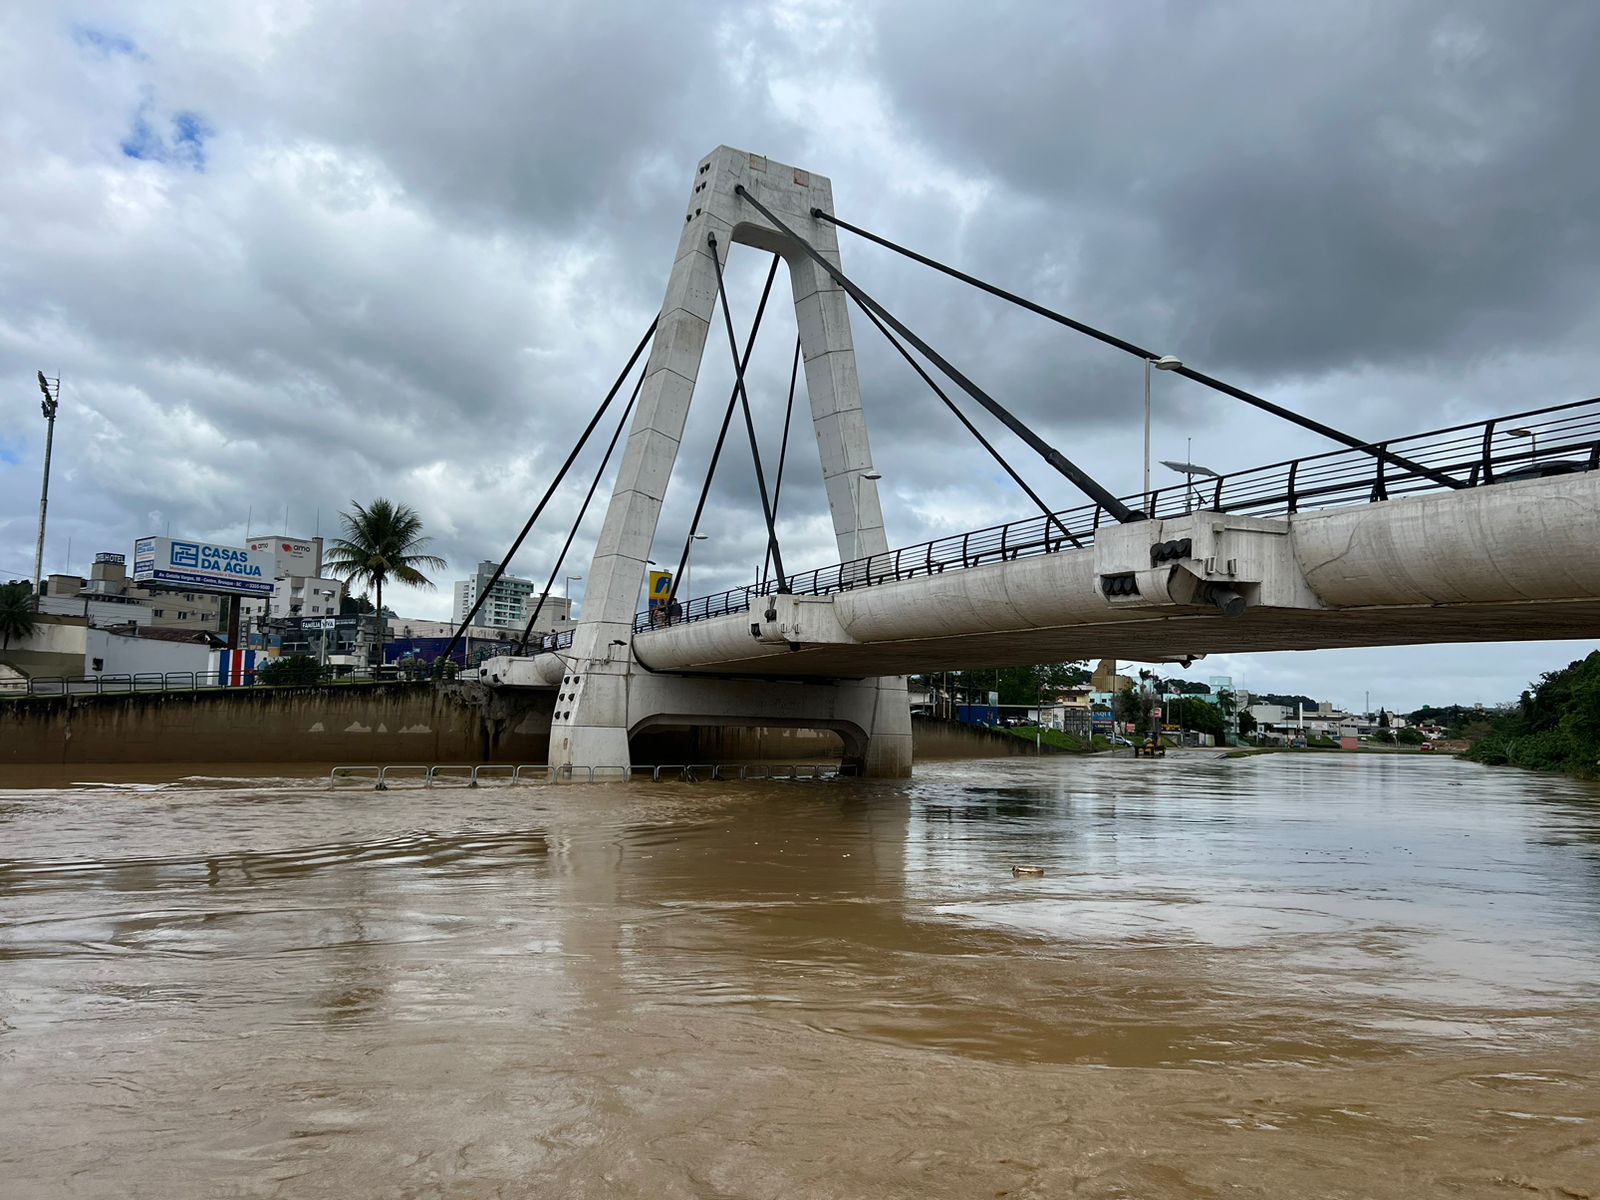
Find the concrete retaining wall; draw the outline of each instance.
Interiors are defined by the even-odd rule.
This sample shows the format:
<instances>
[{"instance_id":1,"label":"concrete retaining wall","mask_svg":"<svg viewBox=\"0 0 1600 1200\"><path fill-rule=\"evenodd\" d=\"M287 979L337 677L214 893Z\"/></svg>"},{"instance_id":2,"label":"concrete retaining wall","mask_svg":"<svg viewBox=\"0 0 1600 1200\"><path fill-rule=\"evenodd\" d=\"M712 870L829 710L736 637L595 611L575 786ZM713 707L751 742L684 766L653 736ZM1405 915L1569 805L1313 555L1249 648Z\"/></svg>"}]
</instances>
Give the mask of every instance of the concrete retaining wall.
<instances>
[{"instance_id":1,"label":"concrete retaining wall","mask_svg":"<svg viewBox=\"0 0 1600 1200\"><path fill-rule=\"evenodd\" d=\"M547 751L552 697L541 693L528 694L514 703L470 685L440 690L429 684L391 684L142 694L131 696L62 696L0 701L0 764L157 763L161 762L426 763L495 761L544 762Z\"/></svg>"},{"instance_id":2,"label":"concrete retaining wall","mask_svg":"<svg viewBox=\"0 0 1600 1200\"><path fill-rule=\"evenodd\" d=\"M914 752L917 759L974 759L1037 754L1034 745L1007 733L938 718L917 716L912 721Z\"/></svg>"},{"instance_id":3,"label":"concrete retaining wall","mask_svg":"<svg viewBox=\"0 0 1600 1200\"><path fill-rule=\"evenodd\" d=\"M360 763L545 762L547 757L554 693L493 691L469 684L437 689L423 682L373 685L267 688L132 695L35 697L0 702L0 771L6 764L189 763ZM839 735L823 730L700 727L689 729L654 729L636 736L633 747L635 763L768 761L782 763L838 760L843 748ZM1033 747L1009 735L947 721L919 717L912 722L916 758L986 758L1034 753Z\"/></svg>"}]
</instances>

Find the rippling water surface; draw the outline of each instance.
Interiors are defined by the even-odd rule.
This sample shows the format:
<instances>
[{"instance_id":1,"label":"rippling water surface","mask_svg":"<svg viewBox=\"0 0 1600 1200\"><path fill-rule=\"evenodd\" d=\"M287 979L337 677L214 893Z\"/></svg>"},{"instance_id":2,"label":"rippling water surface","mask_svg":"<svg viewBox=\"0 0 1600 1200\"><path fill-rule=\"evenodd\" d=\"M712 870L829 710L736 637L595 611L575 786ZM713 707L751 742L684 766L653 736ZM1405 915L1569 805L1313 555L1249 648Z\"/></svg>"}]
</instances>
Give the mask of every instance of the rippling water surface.
<instances>
[{"instance_id":1,"label":"rippling water surface","mask_svg":"<svg viewBox=\"0 0 1600 1200\"><path fill-rule=\"evenodd\" d=\"M423 1196L1600 1196L1600 804L1589 786L1441 760L1304 755L1232 760L1029 760L929 765L908 781L328 791L323 780L174 776L91 783L83 773L0 791L0 1190L6 1197ZM1043 878L1013 878L1013 863L1043 865Z\"/></svg>"}]
</instances>

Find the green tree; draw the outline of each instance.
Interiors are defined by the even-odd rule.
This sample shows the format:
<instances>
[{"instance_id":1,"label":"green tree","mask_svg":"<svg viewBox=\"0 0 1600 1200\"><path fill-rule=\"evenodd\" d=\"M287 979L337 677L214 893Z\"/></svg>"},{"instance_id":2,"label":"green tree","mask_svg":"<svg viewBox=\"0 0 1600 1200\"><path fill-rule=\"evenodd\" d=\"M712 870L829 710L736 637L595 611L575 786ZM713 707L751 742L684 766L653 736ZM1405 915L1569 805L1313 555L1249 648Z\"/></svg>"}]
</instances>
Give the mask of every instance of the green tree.
<instances>
[{"instance_id":1,"label":"green tree","mask_svg":"<svg viewBox=\"0 0 1600 1200\"><path fill-rule=\"evenodd\" d=\"M981 669L949 673L950 684L957 695L971 695L976 702L986 700L988 691L996 691L1001 705L1034 705L1043 697L1047 699L1066 689L1088 683L1091 673L1083 662L1060 663Z\"/></svg>"},{"instance_id":2,"label":"green tree","mask_svg":"<svg viewBox=\"0 0 1600 1200\"><path fill-rule=\"evenodd\" d=\"M373 587L376 593L377 625L377 664L382 667L386 623L383 618L383 587L390 577L409 586L432 589L435 585L422 569L445 570L445 559L424 552L430 540L422 534L422 521L412 508L379 497L366 507L352 501L354 512L341 514L345 535L332 541L323 562L334 578Z\"/></svg>"},{"instance_id":3,"label":"green tree","mask_svg":"<svg viewBox=\"0 0 1600 1200\"><path fill-rule=\"evenodd\" d=\"M1113 709L1114 720L1124 723L1132 723L1135 729L1151 730L1151 710L1150 695L1131 684L1115 697Z\"/></svg>"},{"instance_id":4,"label":"green tree","mask_svg":"<svg viewBox=\"0 0 1600 1200\"><path fill-rule=\"evenodd\" d=\"M1249 736L1255 733L1258 723L1249 710L1245 709L1240 711L1238 715L1238 723L1240 736Z\"/></svg>"},{"instance_id":5,"label":"green tree","mask_svg":"<svg viewBox=\"0 0 1600 1200\"><path fill-rule=\"evenodd\" d=\"M256 675L258 683L270 686L301 685L318 683L322 677L322 668L316 659L306 655L296 655L271 660L257 669Z\"/></svg>"},{"instance_id":6,"label":"green tree","mask_svg":"<svg viewBox=\"0 0 1600 1200\"><path fill-rule=\"evenodd\" d=\"M1185 729L1193 730L1220 738L1224 736L1226 729L1224 717L1217 706L1201 700L1190 698L1177 698L1168 700L1165 718Z\"/></svg>"},{"instance_id":7,"label":"green tree","mask_svg":"<svg viewBox=\"0 0 1600 1200\"><path fill-rule=\"evenodd\" d=\"M32 635L37 624L30 582L14 581L0 586L0 649L9 649L13 639L24 640Z\"/></svg>"}]
</instances>

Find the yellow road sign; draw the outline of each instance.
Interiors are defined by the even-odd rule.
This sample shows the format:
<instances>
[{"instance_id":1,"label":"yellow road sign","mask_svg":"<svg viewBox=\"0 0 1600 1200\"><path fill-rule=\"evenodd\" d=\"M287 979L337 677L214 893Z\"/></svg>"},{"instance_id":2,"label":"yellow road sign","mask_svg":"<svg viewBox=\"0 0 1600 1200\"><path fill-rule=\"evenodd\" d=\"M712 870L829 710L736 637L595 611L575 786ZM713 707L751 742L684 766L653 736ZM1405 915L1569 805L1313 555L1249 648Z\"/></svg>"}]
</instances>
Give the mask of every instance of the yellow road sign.
<instances>
[{"instance_id":1,"label":"yellow road sign","mask_svg":"<svg viewBox=\"0 0 1600 1200\"><path fill-rule=\"evenodd\" d=\"M670 571L652 570L649 573L649 584L648 603L651 608L663 606L667 603L671 590L673 575Z\"/></svg>"}]
</instances>

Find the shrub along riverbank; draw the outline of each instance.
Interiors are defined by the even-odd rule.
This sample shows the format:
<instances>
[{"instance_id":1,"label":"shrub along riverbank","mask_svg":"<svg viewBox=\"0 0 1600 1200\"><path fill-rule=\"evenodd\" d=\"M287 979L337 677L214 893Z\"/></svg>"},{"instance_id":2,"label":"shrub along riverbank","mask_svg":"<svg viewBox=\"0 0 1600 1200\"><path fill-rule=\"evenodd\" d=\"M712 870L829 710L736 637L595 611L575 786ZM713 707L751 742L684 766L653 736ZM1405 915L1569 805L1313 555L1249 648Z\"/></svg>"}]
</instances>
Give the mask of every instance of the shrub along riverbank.
<instances>
[{"instance_id":1,"label":"shrub along riverbank","mask_svg":"<svg viewBox=\"0 0 1600 1200\"><path fill-rule=\"evenodd\" d=\"M1088 740L1073 734L1046 728L1026 727L1007 727L1003 731L1031 744L1041 744L1052 751L1068 753L1084 753L1114 748L1107 738L1097 735Z\"/></svg>"},{"instance_id":2,"label":"shrub along riverbank","mask_svg":"<svg viewBox=\"0 0 1600 1200\"><path fill-rule=\"evenodd\" d=\"M1489 765L1509 765L1534 770L1563 772L1590 779L1600 774L1600 652L1594 652L1562 669L1544 674L1540 681L1522 693L1518 709L1492 719L1489 729L1478 737L1465 757Z\"/></svg>"}]
</instances>

